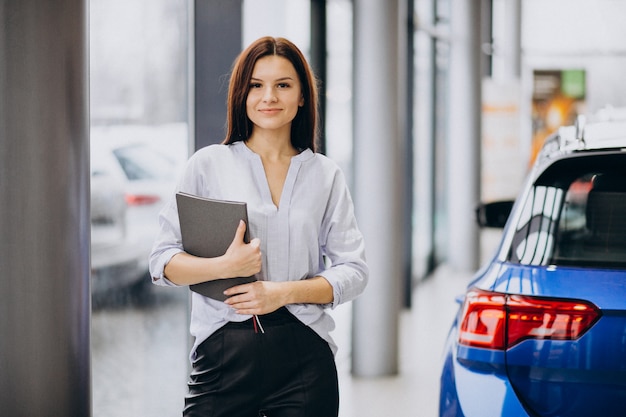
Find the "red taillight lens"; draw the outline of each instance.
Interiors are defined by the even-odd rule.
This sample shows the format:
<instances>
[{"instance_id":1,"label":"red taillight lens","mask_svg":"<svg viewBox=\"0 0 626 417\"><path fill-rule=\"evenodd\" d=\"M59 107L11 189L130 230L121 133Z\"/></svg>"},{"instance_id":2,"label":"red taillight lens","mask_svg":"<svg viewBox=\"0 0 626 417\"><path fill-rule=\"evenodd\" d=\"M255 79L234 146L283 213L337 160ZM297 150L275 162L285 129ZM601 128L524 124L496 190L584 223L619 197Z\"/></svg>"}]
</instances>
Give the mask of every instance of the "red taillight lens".
<instances>
[{"instance_id":1,"label":"red taillight lens","mask_svg":"<svg viewBox=\"0 0 626 417\"><path fill-rule=\"evenodd\" d=\"M599 310L592 304L584 301L541 298L513 295L508 295L478 290L470 290L466 296L461 323L459 337L459 342L464 345L504 350L528 338L541 339L573 340L578 338L596 322L600 316Z\"/></svg>"},{"instance_id":2,"label":"red taillight lens","mask_svg":"<svg viewBox=\"0 0 626 417\"><path fill-rule=\"evenodd\" d=\"M460 329L459 342L464 345L496 349L505 349L505 322L506 314L505 310L506 298L504 294L492 293L476 290L471 290L466 295Z\"/></svg>"},{"instance_id":3,"label":"red taillight lens","mask_svg":"<svg viewBox=\"0 0 626 417\"><path fill-rule=\"evenodd\" d=\"M128 205L131 206L148 205L156 203L160 201L160 197L158 195L134 194L126 194L125 198Z\"/></svg>"},{"instance_id":4,"label":"red taillight lens","mask_svg":"<svg viewBox=\"0 0 626 417\"><path fill-rule=\"evenodd\" d=\"M508 314L508 346L512 346L524 339L531 338L567 340L573 340L578 338L594 324L600 316L599 310L592 304L582 301L558 300L510 295L507 302Z\"/></svg>"}]
</instances>

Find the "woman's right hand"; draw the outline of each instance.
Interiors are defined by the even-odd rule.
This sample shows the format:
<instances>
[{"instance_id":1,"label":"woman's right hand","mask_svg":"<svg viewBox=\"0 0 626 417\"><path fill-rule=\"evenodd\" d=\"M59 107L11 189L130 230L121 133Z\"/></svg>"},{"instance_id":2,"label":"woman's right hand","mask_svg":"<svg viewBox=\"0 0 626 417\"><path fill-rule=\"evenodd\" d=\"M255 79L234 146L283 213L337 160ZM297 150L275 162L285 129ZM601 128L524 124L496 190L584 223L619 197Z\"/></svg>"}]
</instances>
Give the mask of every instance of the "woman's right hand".
<instances>
[{"instance_id":1,"label":"woman's right hand","mask_svg":"<svg viewBox=\"0 0 626 417\"><path fill-rule=\"evenodd\" d=\"M257 238L251 240L248 244L244 243L244 237L246 228L246 224L242 219L239 224L232 242L223 257L227 260L229 267L229 277L244 277L251 276L261 271L262 262L260 246L260 240Z\"/></svg>"},{"instance_id":2,"label":"woman's right hand","mask_svg":"<svg viewBox=\"0 0 626 417\"><path fill-rule=\"evenodd\" d=\"M262 264L261 258L260 241L257 237L248 244L244 243L244 236L246 228L245 222L241 221L236 231L235 237L224 255L212 258L197 257L184 252L180 252L173 256L164 268L164 275L172 282L179 285L190 285L216 279L251 276L260 272Z\"/></svg>"}]
</instances>

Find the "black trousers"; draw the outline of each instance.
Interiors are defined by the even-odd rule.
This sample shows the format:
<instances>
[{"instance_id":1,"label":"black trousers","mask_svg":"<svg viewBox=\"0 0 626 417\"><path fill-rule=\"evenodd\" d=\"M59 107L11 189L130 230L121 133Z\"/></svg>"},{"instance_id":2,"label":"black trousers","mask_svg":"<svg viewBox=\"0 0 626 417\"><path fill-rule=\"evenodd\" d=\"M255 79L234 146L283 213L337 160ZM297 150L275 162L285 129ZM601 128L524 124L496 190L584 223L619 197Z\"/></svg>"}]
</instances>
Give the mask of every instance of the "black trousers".
<instances>
[{"instance_id":1,"label":"black trousers","mask_svg":"<svg viewBox=\"0 0 626 417\"><path fill-rule=\"evenodd\" d=\"M189 393L185 400L184 417L337 417L339 401L337 372L334 357L328 344L311 329L303 324L284 308L267 315L259 316L260 326L253 319L240 323L229 323L212 335L199 346L189 381Z\"/></svg>"}]
</instances>

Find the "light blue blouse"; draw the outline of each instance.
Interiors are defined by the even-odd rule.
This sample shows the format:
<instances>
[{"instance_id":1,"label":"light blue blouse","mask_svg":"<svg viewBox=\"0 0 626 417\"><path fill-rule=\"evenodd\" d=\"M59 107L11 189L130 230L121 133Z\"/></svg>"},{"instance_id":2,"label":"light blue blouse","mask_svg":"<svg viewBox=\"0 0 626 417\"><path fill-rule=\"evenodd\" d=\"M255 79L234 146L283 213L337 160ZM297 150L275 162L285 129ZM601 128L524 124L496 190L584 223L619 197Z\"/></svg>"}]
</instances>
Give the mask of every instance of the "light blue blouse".
<instances>
[{"instance_id":1,"label":"light blue blouse","mask_svg":"<svg viewBox=\"0 0 626 417\"><path fill-rule=\"evenodd\" d=\"M327 341L335 354L338 348L329 334L335 327L333 319L325 310L354 299L365 289L369 271L366 263L363 237L355 219L353 203L343 174L338 165L328 158L307 149L292 158L278 207L273 203L261 159L243 141L229 145L211 145L197 151L189 160L176 190L206 197L247 202L251 238L259 238L261 242L262 270L257 276L258 280L282 281L307 279L316 276L323 276L333 287L334 300L330 305L300 304L286 305L288 310ZM174 194L159 215L160 231L150 256L150 271L156 285L176 286L164 276L164 267L175 254L183 251L175 198ZM195 340L191 353L192 360L196 347L228 321L244 321L251 316L238 315L225 303L208 298L193 292L190 331Z\"/></svg>"}]
</instances>

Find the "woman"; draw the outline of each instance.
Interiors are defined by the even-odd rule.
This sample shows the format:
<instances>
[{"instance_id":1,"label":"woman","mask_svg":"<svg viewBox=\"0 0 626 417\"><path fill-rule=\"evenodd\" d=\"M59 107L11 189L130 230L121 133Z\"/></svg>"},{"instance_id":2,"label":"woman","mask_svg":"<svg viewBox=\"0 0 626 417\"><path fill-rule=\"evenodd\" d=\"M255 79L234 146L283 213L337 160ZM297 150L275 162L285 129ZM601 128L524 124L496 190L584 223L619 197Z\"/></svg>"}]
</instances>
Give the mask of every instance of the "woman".
<instances>
[{"instance_id":1,"label":"woman","mask_svg":"<svg viewBox=\"0 0 626 417\"><path fill-rule=\"evenodd\" d=\"M191 354L192 368L183 416L272 417L330 417L338 415L338 385L334 354L337 348L329 334L335 324L325 310L354 299L364 290L368 275L363 240L354 216L353 205L344 176L336 164L315 151L317 120L317 92L313 74L300 50L287 39L264 37L251 44L235 61L229 86L227 135L223 143L199 149L189 160L177 190L212 198L247 202L251 241L247 245L243 239L246 226L242 221L227 252L217 258L199 258L183 252L175 200L171 200L160 215L161 231L150 258L150 266L154 284L184 286L215 279L255 275L258 281L229 288L225 302L214 300L193 292L190 330L195 339Z\"/></svg>"}]
</instances>

